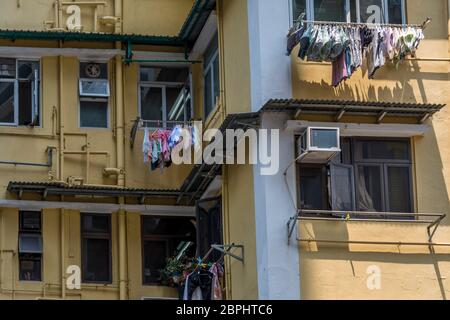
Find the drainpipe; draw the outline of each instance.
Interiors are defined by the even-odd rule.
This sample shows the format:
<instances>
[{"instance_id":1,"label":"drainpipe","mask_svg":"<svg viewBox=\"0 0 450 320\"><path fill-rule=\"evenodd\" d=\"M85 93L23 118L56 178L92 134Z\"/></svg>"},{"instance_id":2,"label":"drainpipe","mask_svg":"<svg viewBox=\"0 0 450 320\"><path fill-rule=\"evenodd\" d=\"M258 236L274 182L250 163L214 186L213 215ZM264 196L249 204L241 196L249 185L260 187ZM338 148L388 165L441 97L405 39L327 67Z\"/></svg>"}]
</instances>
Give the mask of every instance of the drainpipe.
<instances>
[{"instance_id":1,"label":"drainpipe","mask_svg":"<svg viewBox=\"0 0 450 320\"><path fill-rule=\"evenodd\" d=\"M122 209L118 211L119 233L119 282L120 280L119 287L119 292L120 300L127 300L127 277L126 254L126 212Z\"/></svg>"},{"instance_id":2,"label":"drainpipe","mask_svg":"<svg viewBox=\"0 0 450 320\"><path fill-rule=\"evenodd\" d=\"M218 26L218 30L220 73L220 102L222 114L222 121L226 118L227 114L226 108L225 85L224 41L223 32L223 21L222 6L223 2L222 0L218 0L216 6ZM225 243L231 243L230 225L229 202L230 200L228 190L229 190L228 179L228 169L226 165L222 169L223 178L222 187L222 218L224 222L223 229ZM233 297L232 285L231 262L229 258L224 260L225 264L225 278L227 283L226 294L227 299L231 300Z\"/></svg>"},{"instance_id":3,"label":"drainpipe","mask_svg":"<svg viewBox=\"0 0 450 320\"><path fill-rule=\"evenodd\" d=\"M121 55L117 55L115 58L115 88L116 122L116 147L117 157L116 166L118 170L117 181L117 185L122 187L125 186L125 176L124 153L124 105L123 90L124 92L123 83L123 64ZM122 34L123 8L123 4L122 0L115 0L114 5L114 13L119 19L115 26L115 33ZM116 48L121 50L121 43L116 41Z\"/></svg>"},{"instance_id":4,"label":"drainpipe","mask_svg":"<svg viewBox=\"0 0 450 320\"><path fill-rule=\"evenodd\" d=\"M116 94L115 98L116 108L116 134L117 170L106 170L106 172L116 171L117 175L117 184L120 188L125 186L124 139L124 120L123 81L123 67L122 58L119 54L115 59L115 88ZM120 300L127 300L127 285L126 250L126 212L122 209L118 211L119 255L119 296ZM115 16L120 18L120 22L116 23L115 32L118 33L122 33L122 24L123 4L122 0L115 0ZM116 42L116 48L121 49L121 42ZM124 204L124 198L122 196L119 203Z\"/></svg>"},{"instance_id":5,"label":"drainpipe","mask_svg":"<svg viewBox=\"0 0 450 320\"><path fill-rule=\"evenodd\" d=\"M61 226L60 227L60 232L61 258L61 298L64 300L66 297L66 280L65 259L65 209L61 207L60 212L61 219L60 222Z\"/></svg>"},{"instance_id":6,"label":"drainpipe","mask_svg":"<svg viewBox=\"0 0 450 320\"><path fill-rule=\"evenodd\" d=\"M121 171L117 178L117 186L125 186L124 161L124 113L123 106L124 108L123 97L123 69L122 58L119 54L115 59L116 83L115 87L116 93L116 97L115 101L116 105L116 141L117 163L117 168ZM120 42L115 45L120 49Z\"/></svg>"},{"instance_id":7,"label":"drainpipe","mask_svg":"<svg viewBox=\"0 0 450 320\"><path fill-rule=\"evenodd\" d=\"M59 181L64 181L64 131L63 108L62 103L63 69L63 57L61 54L59 57L59 87L58 91L59 117L59 170ZM59 45L61 49L62 45L60 40Z\"/></svg>"},{"instance_id":8,"label":"drainpipe","mask_svg":"<svg viewBox=\"0 0 450 320\"><path fill-rule=\"evenodd\" d=\"M3 228L4 224L3 216L4 216L3 210L0 210L0 294L3 294L3 246L4 242L3 238L4 232Z\"/></svg>"}]
</instances>

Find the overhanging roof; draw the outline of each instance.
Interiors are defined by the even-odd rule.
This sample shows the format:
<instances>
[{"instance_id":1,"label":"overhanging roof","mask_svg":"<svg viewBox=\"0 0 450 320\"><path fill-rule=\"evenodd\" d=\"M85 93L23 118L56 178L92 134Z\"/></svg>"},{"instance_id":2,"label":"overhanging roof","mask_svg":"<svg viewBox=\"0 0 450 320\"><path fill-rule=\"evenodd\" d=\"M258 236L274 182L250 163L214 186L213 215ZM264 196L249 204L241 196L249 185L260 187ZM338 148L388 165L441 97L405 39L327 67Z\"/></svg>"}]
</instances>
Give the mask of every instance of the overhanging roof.
<instances>
[{"instance_id":1,"label":"overhanging roof","mask_svg":"<svg viewBox=\"0 0 450 320\"><path fill-rule=\"evenodd\" d=\"M291 112L295 114L329 114L336 115L337 122L342 116L347 114L352 115L369 115L376 116L380 121L387 116L412 117L418 118L421 122L425 121L428 117L441 110L446 104L432 104L410 103L382 102L351 101L347 100L317 100L295 99L273 99L268 101L262 110L270 112Z\"/></svg>"},{"instance_id":2,"label":"overhanging roof","mask_svg":"<svg viewBox=\"0 0 450 320\"><path fill-rule=\"evenodd\" d=\"M109 197L131 197L138 198L142 200L146 197L178 198L180 194L180 190L162 189L125 188L119 188L114 186L108 187L109 186L72 185L56 182L19 182L11 181L8 185L7 190L18 195L19 199L22 198L23 193L36 193L41 194L44 199L48 196L52 195L61 196L72 196L79 195Z\"/></svg>"},{"instance_id":3,"label":"overhanging roof","mask_svg":"<svg viewBox=\"0 0 450 320\"><path fill-rule=\"evenodd\" d=\"M0 30L0 39L23 40L39 40L84 41L107 42L119 42L131 44L153 45L160 46L191 47L199 35L210 13L216 7L216 0L195 0L189 13L180 30L178 35L174 36L136 34L122 34L91 32L52 31L18 30L7 30L9 29Z\"/></svg>"},{"instance_id":4,"label":"overhanging roof","mask_svg":"<svg viewBox=\"0 0 450 320\"><path fill-rule=\"evenodd\" d=\"M187 195L189 195L187 204L189 205L194 201L200 198L217 175L221 175L222 164L215 164L209 165L204 162L202 164L194 166L194 167L180 189L180 194L177 201L179 203ZM259 115L258 111L253 113L249 113L231 114L226 117L219 129L222 133L225 141L226 139L225 130L230 129L241 129L245 130L249 127L254 127L259 125ZM226 146L226 141L222 142Z\"/></svg>"},{"instance_id":5,"label":"overhanging roof","mask_svg":"<svg viewBox=\"0 0 450 320\"><path fill-rule=\"evenodd\" d=\"M108 42L123 42L125 43L130 42L134 44L173 46L183 46L185 42L176 36L160 36L148 35L126 34L95 33L91 32L80 32L58 31L40 31L18 30L0 30L0 38L15 40L50 40L73 41L85 41Z\"/></svg>"}]
</instances>

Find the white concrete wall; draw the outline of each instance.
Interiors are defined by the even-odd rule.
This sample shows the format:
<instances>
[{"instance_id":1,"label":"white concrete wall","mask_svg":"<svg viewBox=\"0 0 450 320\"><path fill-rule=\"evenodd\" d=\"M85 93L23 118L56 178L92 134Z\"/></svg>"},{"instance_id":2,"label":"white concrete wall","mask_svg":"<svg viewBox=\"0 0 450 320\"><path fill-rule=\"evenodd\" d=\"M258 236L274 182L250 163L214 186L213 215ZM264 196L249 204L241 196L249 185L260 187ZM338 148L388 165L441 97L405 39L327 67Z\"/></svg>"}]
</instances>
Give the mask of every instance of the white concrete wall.
<instances>
[{"instance_id":1,"label":"white concrete wall","mask_svg":"<svg viewBox=\"0 0 450 320\"><path fill-rule=\"evenodd\" d=\"M300 299L299 254L296 244L287 246L287 221L294 215L295 211L285 185L283 171L294 158L294 139L292 134L280 131L280 155L284 155L280 162L280 172L274 176L261 176L259 165L254 166L254 181L257 249L258 295L260 299ZM269 99L278 98L292 98L291 69L291 60L286 54L286 37L290 24L290 0L248 0L249 40L250 44L251 108L253 112L258 111ZM284 128L286 119L284 115L267 114L263 118L261 128ZM288 174L291 186L295 189L295 172L292 167Z\"/></svg>"},{"instance_id":2,"label":"white concrete wall","mask_svg":"<svg viewBox=\"0 0 450 320\"><path fill-rule=\"evenodd\" d=\"M291 9L289 0L248 0L249 41L250 47L251 89L252 111L258 111L269 99L276 98L292 98L292 88L290 59L286 54L286 36L290 27L290 13Z\"/></svg>"},{"instance_id":3,"label":"white concrete wall","mask_svg":"<svg viewBox=\"0 0 450 320\"><path fill-rule=\"evenodd\" d=\"M296 212L293 202L296 194L296 186L295 165L291 166L287 173L287 178L291 194L289 192L284 179L284 171L295 158L294 137L293 132L288 132L283 129L287 119L286 114L265 113L262 117L261 127L267 129L280 129L280 169L276 175L270 176L260 176L260 165L254 166L255 186L255 204L258 272L259 299L281 299L296 300L300 299L299 251L297 242L293 241L287 245L287 222Z\"/></svg>"}]
</instances>

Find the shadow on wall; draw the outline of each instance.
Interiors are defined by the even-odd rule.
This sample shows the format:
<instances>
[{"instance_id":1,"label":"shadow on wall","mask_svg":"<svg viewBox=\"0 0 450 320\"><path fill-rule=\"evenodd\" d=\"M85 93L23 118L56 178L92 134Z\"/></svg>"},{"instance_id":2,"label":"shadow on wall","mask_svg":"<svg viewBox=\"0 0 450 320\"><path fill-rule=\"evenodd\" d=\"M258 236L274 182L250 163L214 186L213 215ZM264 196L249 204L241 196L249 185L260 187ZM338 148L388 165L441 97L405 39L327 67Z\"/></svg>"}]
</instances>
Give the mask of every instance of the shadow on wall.
<instances>
[{"instance_id":1,"label":"shadow on wall","mask_svg":"<svg viewBox=\"0 0 450 320\"><path fill-rule=\"evenodd\" d=\"M450 258L449 254L407 254L376 252L351 252L340 247L328 247L314 252L310 251L302 251L300 272L301 276L301 285L302 299L413 299L441 299L445 300L447 296L446 292L450 291L450 284L446 279L449 275ZM371 278L373 268L379 269L379 287L371 287ZM441 267L439 270L438 263Z\"/></svg>"},{"instance_id":2,"label":"shadow on wall","mask_svg":"<svg viewBox=\"0 0 450 320\"><path fill-rule=\"evenodd\" d=\"M414 160L416 195L416 210L419 212L445 213L447 215L441 224L446 226L450 225L450 200L449 196L450 192L446 183L444 161L442 157L448 157L445 151L449 149L448 136L442 134L438 138L436 130L436 126L445 126L445 124L439 121L428 120L426 124L430 125L430 129L424 137L414 137ZM440 112L448 113L448 106ZM439 128L437 132L443 132Z\"/></svg>"},{"instance_id":3,"label":"shadow on wall","mask_svg":"<svg viewBox=\"0 0 450 320\"><path fill-rule=\"evenodd\" d=\"M341 244L312 243L301 249L301 276L302 298L320 299L324 295L328 298L338 299L347 298L377 298L398 299L407 297L422 299L446 299L450 284L446 281L450 267L450 258L449 254L436 253L433 248L421 245L421 253L407 253L406 247L397 247L392 251L393 246L375 245L368 247L372 252L358 252L353 245ZM431 130L423 137L414 138L414 152L415 164L414 168L416 201L416 211L424 213L429 212L446 213L447 217L441 224L434 237L434 242L450 242L448 234L450 209L449 191L445 183L442 148L438 143L435 127L430 120ZM314 223L308 228L301 228L301 238L344 241L353 240L403 241L426 242L426 225L420 225L419 229L408 224L383 224L384 234L379 234L380 230L375 228L375 224L369 222L359 225L364 231L356 229L350 230L349 223L339 222L319 223ZM386 287L399 292L397 296L389 292L369 292L365 286L367 268L373 265L379 266L384 273ZM341 292L342 296L328 297L324 290L329 291L331 286L337 292ZM430 296L412 292L410 286L429 291ZM347 291L349 286L359 287L360 291ZM399 226L394 233L387 230L394 225Z\"/></svg>"},{"instance_id":4,"label":"shadow on wall","mask_svg":"<svg viewBox=\"0 0 450 320\"><path fill-rule=\"evenodd\" d=\"M294 51L292 55L292 67L293 87L294 97L302 99L322 99L345 100L372 101L400 102L411 103L436 103L440 101L430 101L426 91L426 82L444 81L448 81L448 72L428 72L416 61L405 61L397 67L389 63L378 70L373 79L368 79L366 67L362 67L355 72L350 79L342 82L339 86L335 87L331 86L332 68L331 63L324 63L304 62L298 59Z\"/></svg>"}]
</instances>

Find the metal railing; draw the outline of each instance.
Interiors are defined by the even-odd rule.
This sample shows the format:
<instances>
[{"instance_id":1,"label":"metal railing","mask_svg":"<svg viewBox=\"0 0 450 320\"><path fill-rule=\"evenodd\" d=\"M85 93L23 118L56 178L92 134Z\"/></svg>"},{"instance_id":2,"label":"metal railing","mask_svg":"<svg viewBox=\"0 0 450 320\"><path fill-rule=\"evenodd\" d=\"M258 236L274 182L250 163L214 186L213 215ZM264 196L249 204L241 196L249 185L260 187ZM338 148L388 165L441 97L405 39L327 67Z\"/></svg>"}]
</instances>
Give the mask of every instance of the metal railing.
<instances>
[{"instance_id":1,"label":"metal railing","mask_svg":"<svg viewBox=\"0 0 450 320\"><path fill-rule=\"evenodd\" d=\"M388 212L374 212L352 211L320 210L314 210L300 209L295 216L291 217L287 224L288 230L288 245L298 221L324 221L347 222L370 222L393 223L402 223L427 224L428 243L432 244L434 234L442 221L446 216L446 214L440 213L410 213ZM326 240L304 239L299 239L297 236L297 241L310 242L338 242L340 241ZM353 241L357 243L375 243L372 241ZM402 244L399 242L381 242L384 244ZM346 241L344 243L352 243L352 241Z\"/></svg>"}]
</instances>

